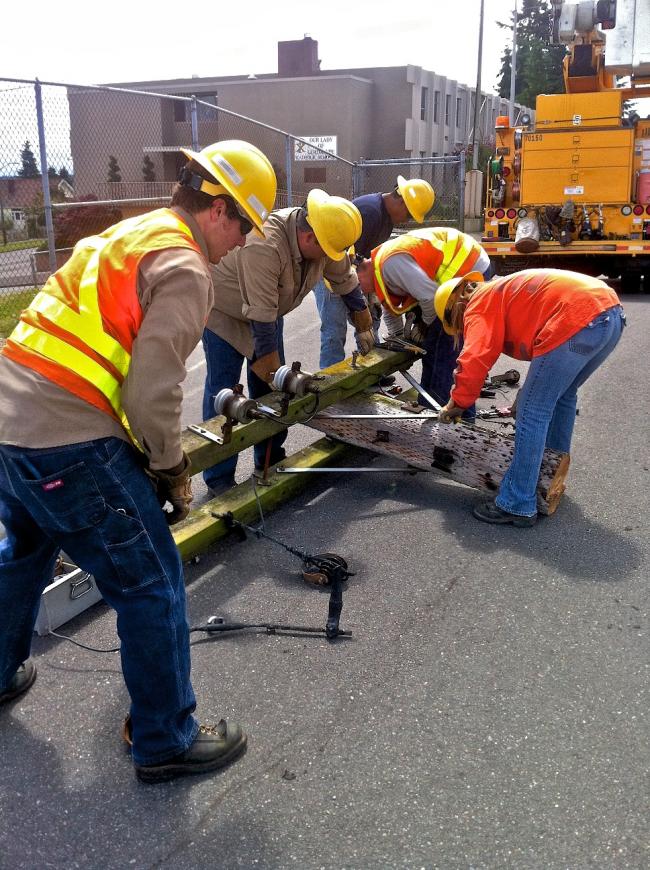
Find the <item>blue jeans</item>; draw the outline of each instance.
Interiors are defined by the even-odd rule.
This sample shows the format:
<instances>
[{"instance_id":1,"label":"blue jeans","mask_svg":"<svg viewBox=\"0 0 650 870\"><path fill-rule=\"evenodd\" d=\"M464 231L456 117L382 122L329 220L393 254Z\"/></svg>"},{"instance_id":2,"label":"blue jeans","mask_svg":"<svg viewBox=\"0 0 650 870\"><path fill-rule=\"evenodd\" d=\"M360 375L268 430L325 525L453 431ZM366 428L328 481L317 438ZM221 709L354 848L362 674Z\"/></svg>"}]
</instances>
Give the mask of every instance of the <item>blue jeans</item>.
<instances>
[{"instance_id":1,"label":"blue jeans","mask_svg":"<svg viewBox=\"0 0 650 870\"><path fill-rule=\"evenodd\" d=\"M116 611L123 675L130 695L133 732L133 760L140 764L152 764L169 759L191 746L199 727L192 714L196 705L190 678L190 653L182 563L151 483L143 471L136 449L119 438L104 438L73 445L44 449L24 449L0 444L0 519L8 535L0 544L0 689L5 688L29 653L41 592L51 580L56 558L61 548L82 569L92 573L104 600Z\"/></svg>"},{"instance_id":2,"label":"blue jeans","mask_svg":"<svg viewBox=\"0 0 650 870\"><path fill-rule=\"evenodd\" d=\"M618 344L625 322L624 310L618 305L602 313L578 333L553 350L532 360L527 377L518 397L514 454L510 466L501 483L496 503L504 511L523 516L533 516L536 512L536 490L545 447L562 452L569 452L576 415L577 390L602 363Z\"/></svg>"},{"instance_id":3,"label":"blue jeans","mask_svg":"<svg viewBox=\"0 0 650 870\"><path fill-rule=\"evenodd\" d=\"M321 322L320 335L321 340L319 366L321 370L344 360L348 325L351 321L348 309L340 295L336 294L329 290L322 279L315 286L313 290ZM378 317L371 307L375 340L379 341L379 330L381 322L380 311Z\"/></svg>"},{"instance_id":4,"label":"blue jeans","mask_svg":"<svg viewBox=\"0 0 650 870\"><path fill-rule=\"evenodd\" d=\"M203 400L203 419L208 420L215 416L214 399L218 392L225 388L233 388L240 380L245 357L231 345L212 331L206 328L203 334L202 341L206 359L206 377ZM221 490L234 485L237 454L205 470L203 476L206 484L210 489ZM250 369L252 359L247 364L248 395L252 398L257 399L272 392L270 386ZM270 440L272 445L270 460L271 464L276 463L285 458L285 452L282 446L288 436L286 431L273 436ZM264 466L268 441L254 445L254 465L259 468ZM277 322L278 353L283 364L285 360L283 344L283 319L279 318Z\"/></svg>"},{"instance_id":5,"label":"blue jeans","mask_svg":"<svg viewBox=\"0 0 650 870\"><path fill-rule=\"evenodd\" d=\"M443 406L449 401L453 380L453 375L462 346L462 341L456 348L453 336L448 335L444 330L440 320L436 317L427 330L424 346L426 353L422 358L422 386L436 400ZM475 406L473 405L463 413L463 420L475 420ZM420 396L417 400L422 404L429 404Z\"/></svg>"}]
</instances>

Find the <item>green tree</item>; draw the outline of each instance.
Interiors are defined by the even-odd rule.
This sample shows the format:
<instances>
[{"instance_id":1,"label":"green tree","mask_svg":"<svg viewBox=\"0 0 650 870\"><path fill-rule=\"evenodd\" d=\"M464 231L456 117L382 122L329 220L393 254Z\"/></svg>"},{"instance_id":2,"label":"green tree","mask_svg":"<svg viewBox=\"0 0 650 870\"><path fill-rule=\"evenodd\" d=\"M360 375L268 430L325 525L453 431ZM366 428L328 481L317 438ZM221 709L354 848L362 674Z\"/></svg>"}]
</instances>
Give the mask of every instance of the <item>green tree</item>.
<instances>
[{"instance_id":1,"label":"green tree","mask_svg":"<svg viewBox=\"0 0 650 870\"><path fill-rule=\"evenodd\" d=\"M58 174L56 168L52 166L48 166L48 177L52 179L57 178Z\"/></svg>"},{"instance_id":2,"label":"green tree","mask_svg":"<svg viewBox=\"0 0 650 870\"><path fill-rule=\"evenodd\" d=\"M121 182L121 172L117 160L113 155L109 155L109 161L108 182Z\"/></svg>"},{"instance_id":3,"label":"green tree","mask_svg":"<svg viewBox=\"0 0 650 870\"><path fill-rule=\"evenodd\" d=\"M517 24L517 50L515 100L523 105L534 107L538 94L564 93L562 62L566 52L565 45L551 44L552 22L552 13L549 0L523 0L523 5L519 12ZM498 89L501 97L509 97L512 54L510 46L506 46L502 55L500 71L498 75ZM509 24L499 22L499 26L505 29L511 34L513 25L512 19Z\"/></svg>"},{"instance_id":4,"label":"green tree","mask_svg":"<svg viewBox=\"0 0 650 870\"><path fill-rule=\"evenodd\" d=\"M154 164L149 155L145 155L142 168L144 181L149 182L154 182L156 179Z\"/></svg>"},{"instance_id":5,"label":"green tree","mask_svg":"<svg viewBox=\"0 0 650 870\"><path fill-rule=\"evenodd\" d=\"M58 174L60 178L68 183L72 184L72 178L65 166L61 166Z\"/></svg>"},{"instance_id":6,"label":"green tree","mask_svg":"<svg viewBox=\"0 0 650 870\"><path fill-rule=\"evenodd\" d=\"M40 174L36 160L29 141L26 141L21 151L21 156L22 168L18 171L18 176L24 178L36 178L40 177Z\"/></svg>"}]
</instances>

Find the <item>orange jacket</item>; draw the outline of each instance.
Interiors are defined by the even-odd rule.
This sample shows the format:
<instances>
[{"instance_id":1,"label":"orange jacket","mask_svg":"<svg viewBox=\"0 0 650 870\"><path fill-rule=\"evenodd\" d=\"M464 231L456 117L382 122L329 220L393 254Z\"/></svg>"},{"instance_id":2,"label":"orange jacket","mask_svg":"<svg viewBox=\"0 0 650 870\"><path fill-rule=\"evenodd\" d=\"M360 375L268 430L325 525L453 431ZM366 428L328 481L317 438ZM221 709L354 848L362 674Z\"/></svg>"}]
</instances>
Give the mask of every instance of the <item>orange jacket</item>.
<instances>
[{"instance_id":1,"label":"orange jacket","mask_svg":"<svg viewBox=\"0 0 650 870\"><path fill-rule=\"evenodd\" d=\"M174 211L164 208L119 222L99 235L80 240L67 263L51 276L26 310L7 341L2 353L15 362L29 368L120 421L126 430L130 431L121 403L121 387L129 368L133 343L142 322L142 312L137 292L138 265L147 253L167 248L184 247L201 252L189 229Z\"/></svg>"},{"instance_id":2,"label":"orange jacket","mask_svg":"<svg viewBox=\"0 0 650 870\"><path fill-rule=\"evenodd\" d=\"M577 333L602 312L620 303L616 293L603 281L577 273L552 269L530 269L508 276L493 279L476 292L466 307L463 326L463 349L458 360L451 397L456 406L469 407L477 399L487 374L502 352L516 359L528 360L552 351Z\"/></svg>"},{"instance_id":3,"label":"orange jacket","mask_svg":"<svg viewBox=\"0 0 650 870\"><path fill-rule=\"evenodd\" d=\"M400 315L410 310L418 304L416 299L410 295L401 296L391 293L385 284L382 272L384 263L394 254L407 254L412 257L429 278L439 284L451 278L470 272L480 255L482 250L479 244L470 236L452 228L424 228L406 233L375 248L371 253L375 291L380 300L393 314Z\"/></svg>"}]
</instances>

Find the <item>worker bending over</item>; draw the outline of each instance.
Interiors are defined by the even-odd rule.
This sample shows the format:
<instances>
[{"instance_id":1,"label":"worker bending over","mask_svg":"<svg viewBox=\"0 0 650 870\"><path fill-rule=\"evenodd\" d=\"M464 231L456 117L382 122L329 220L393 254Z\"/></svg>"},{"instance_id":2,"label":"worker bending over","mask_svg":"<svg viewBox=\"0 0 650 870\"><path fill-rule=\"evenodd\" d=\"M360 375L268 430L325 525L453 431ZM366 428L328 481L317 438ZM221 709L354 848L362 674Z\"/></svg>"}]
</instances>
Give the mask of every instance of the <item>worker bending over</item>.
<instances>
[{"instance_id":1,"label":"worker bending over","mask_svg":"<svg viewBox=\"0 0 650 870\"><path fill-rule=\"evenodd\" d=\"M215 300L203 337L207 368L203 405L204 421L215 416L214 398L221 389L234 387L240 380L243 361L247 359L249 396L255 398L268 394L273 373L284 363L283 336L283 317L298 306L324 275L335 293L340 295L354 322L361 351L365 355L374 345L371 316L346 251L357 239L361 231L361 218L355 205L344 199L314 188L309 194L305 206L280 210L269 216L264 226L265 238L250 238L246 246L233 251L214 268ZM214 495L234 485L237 455L204 471L205 483ZM284 458L285 432L272 437L268 462L273 465ZM254 446L255 468L260 471L265 465L268 441Z\"/></svg>"},{"instance_id":2,"label":"worker bending over","mask_svg":"<svg viewBox=\"0 0 650 870\"><path fill-rule=\"evenodd\" d=\"M450 280L440 287L436 296L436 311L447 334L464 339L464 346L459 358L450 400L439 416L442 423L455 420L476 400L488 372L502 352L516 359L532 360L525 382L518 395L514 454L496 498L474 508L473 515L484 522L526 527L534 525L537 517L536 490L545 447L561 452L569 453L576 414L577 390L617 346L625 323L625 316L616 293L603 281L573 272L553 269L530 269L484 283L471 276Z\"/></svg>"},{"instance_id":3,"label":"worker bending over","mask_svg":"<svg viewBox=\"0 0 650 870\"><path fill-rule=\"evenodd\" d=\"M189 159L173 192L171 205L121 222L77 244L69 261L50 278L21 317L0 356L0 519L8 534L0 544L0 703L7 703L31 687L37 671L28 653L43 588L50 583L60 548L83 570L91 572L104 599L116 612L123 674L131 699L132 756L138 778L147 783L220 768L242 754L247 738L238 725L221 721L216 727L200 726L193 716L196 704L190 678L190 653L182 564L168 525L186 517L192 497L188 459L181 447L181 384L186 374L185 361L198 343L214 299L210 265L244 241L253 225L259 232L274 203L277 182L270 161L250 143L234 140L215 143L198 153L183 151ZM162 512L166 501L172 512Z\"/></svg>"},{"instance_id":4,"label":"worker bending over","mask_svg":"<svg viewBox=\"0 0 650 870\"><path fill-rule=\"evenodd\" d=\"M422 361L422 385L441 405L448 401L459 348L443 329L435 314L434 301L440 284L448 279L474 271L482 276L491 274L492 269L488 255L472 237L455 229L442 227L414 230L386 242L373 250L370 257L357 266L357 270L360 284L365 293L375 292L383 307L385 324L389 336L403 337L427 350ZM467 416L474 416L471 408Z\"/></svg>"},{"instance_id":5,"label":"worker bending over","mask_svg":"<svg viewBox=\"0 0 650 870\"><path fill-rule=\"evenodd\" d=\"M353 248L356 260L368 258L374 248L390 238L395 225L404 223L411 219L421 224L434 204L435 196L433 189L427 181L420 179L406 179L400 175L393 190L386 193L372 193L355 198L352 202L358 208L362 221L362 231ZM321 323L320 369L326 368L345 359L345 347L349 317L349 312L340 296L330 291L323 281L319 281L314 290ZM368 294L369 307L373 318L373 328L377 339L381 322L381 308L373 291Z\"/></svg>"}]
</instances>

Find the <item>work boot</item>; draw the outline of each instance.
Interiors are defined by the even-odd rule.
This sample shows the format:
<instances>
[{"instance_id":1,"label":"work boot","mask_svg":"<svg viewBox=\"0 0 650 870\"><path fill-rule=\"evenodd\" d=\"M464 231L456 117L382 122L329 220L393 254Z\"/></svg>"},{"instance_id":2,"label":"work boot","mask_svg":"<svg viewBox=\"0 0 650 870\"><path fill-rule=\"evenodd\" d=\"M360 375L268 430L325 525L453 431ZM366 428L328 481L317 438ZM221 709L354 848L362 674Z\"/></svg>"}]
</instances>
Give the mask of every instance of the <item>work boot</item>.
<instances>
[{"instance_id":1,"label":"work boot","mask_svg":"<svg viewBox=\"0 0 650 870\"><path fill-rule=\"evenodd\" d=\"M24 663L20 665L13 677L6 690L0 693L0 704L10 701L28 690L32 685L36 678L36 667L32 658L28 658Z\"/></svg>"},{"instance_id":2,"label":"work boot","mask_svg":"<svg viewBox=\"0 0 650 870\"><path fill-rule=\"evenodd\" d=\"M142 783L158 783L168 781L180 776L204 773L225 767L239 757L246 749L247 737L238 724L228 723L222 719L216 726L200 725L200 730L191 746L184 752L166 761L153 765L134 765L137 777Z\"/></svg>"},{"instance_id":3,"label":"work boot","mask_svg":"<svg viewBox=\"0 0 650 870\"><path fill-rule=\"evenodd\" d=\"M511 524L517 527L531 527L537 522L537 514L530 516L524 516L513 514L503 510L497 506L495 500L490 500L477 505L473 509L473 515L481 521L493 524Z\"/></svg>"},{"instance_id":4,"label":"work boot","mask_svg":"<svg viewBox=\"0 0 650 870\"><path fill-rule=\"evenodd\" d=\"M387 375L380 377L378 383L380 387L389 387L394 385L396 381L395 376L391 375Z\"/></svg>"}]
</instances>

